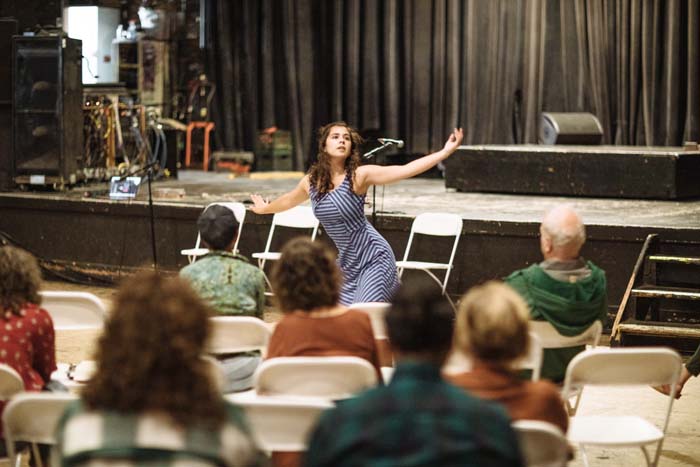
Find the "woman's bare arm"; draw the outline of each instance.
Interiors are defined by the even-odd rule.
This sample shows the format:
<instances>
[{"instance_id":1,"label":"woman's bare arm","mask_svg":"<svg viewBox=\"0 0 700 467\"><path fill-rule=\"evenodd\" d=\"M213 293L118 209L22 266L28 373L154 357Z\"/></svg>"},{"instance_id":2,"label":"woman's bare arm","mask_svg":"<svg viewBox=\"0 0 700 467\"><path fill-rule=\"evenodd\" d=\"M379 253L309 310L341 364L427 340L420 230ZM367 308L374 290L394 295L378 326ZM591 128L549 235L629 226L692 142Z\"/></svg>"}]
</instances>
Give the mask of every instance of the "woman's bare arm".
<instances>
[{"instance_id":1,"label":"woman's bare arm","mask_svg":"<svg viewBox=\"0 0 700 467\"><path fill-rule=\"evenodd\" d=\"M257 194L251 194L250 196L253 203L251 210L258 214L272 214L285 211L300 204L309 199L309 182L307 174L294 189L282 195L271 202L267 201Z\"/></svg>"},{"instance_id":2,"label":"woman's bare arm","mask_svg":"<svg viewBox=\"0 0 700 467\"><path fill-rule=\"evenodd\" d=\"M392 183L415 176L431 168L451 155L461 143L463 136L463 130L457 127L450 136L442 149L436 152L429 154L407 164L403 165L386 166L370 165L361 166L357 169L358 179L360 186L357 191L364 191L371 185L383 185Z\"/></svg>"}]
</instances>

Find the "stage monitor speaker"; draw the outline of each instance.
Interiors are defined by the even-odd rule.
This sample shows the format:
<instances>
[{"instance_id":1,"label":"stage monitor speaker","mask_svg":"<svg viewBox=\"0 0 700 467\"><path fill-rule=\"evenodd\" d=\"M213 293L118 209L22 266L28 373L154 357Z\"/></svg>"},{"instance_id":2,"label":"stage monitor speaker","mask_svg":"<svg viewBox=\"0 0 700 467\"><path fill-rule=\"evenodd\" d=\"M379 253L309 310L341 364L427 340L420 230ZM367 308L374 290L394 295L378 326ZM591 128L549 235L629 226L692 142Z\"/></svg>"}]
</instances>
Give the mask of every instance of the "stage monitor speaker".
<instances>
[{"instance_id":1,"label":"stage monitor speaker","mask_svg":"<svg viewBox=\"0 0 700 467\"><path fill-rule=\"evenodd\" d=\"M14 163L14 177L16 182L22 184L31 183L60 185L75 183L79 175L78 170L82 166L83 152L83 135L81 41L59 36L16 36L13 40L13 54L14 60L13 81Z\"/></svg>"},{"instance_id":2,"label":"stage monitor speaker","mask_svg":"<svg viewBox=\"0 0 700 467\"><path fill-rule=\"evenodd\" d=\"M595 115L588 113L561 113L543 112L541 118L539 132L539 143L548 145L559 144L586 145L596 145L601 144L603 133L603 129Z\"/></svg>"}]
</instances>

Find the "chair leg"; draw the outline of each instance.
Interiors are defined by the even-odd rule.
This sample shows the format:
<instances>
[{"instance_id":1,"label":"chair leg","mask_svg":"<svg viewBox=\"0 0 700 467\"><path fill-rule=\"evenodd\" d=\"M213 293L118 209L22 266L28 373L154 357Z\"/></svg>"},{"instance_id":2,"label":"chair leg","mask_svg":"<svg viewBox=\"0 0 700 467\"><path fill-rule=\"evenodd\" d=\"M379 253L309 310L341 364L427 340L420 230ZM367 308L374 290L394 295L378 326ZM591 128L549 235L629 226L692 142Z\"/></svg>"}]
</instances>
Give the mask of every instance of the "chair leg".
<instances>
[{"instance_id":1,"label":"chair leg","mask_svg":"<svg viewBox=\"0 0 700 467\"><path fill-rule=\"evenodd\" d=\"M653 464L652 462L647 449L646 450L646 446L640 446L640 448L643 454L646 461L647 466L649 467L653 466L655 467L656 463L654 462Z\"/></svg>"},{"instance_id":2,"label":"chair leg","mask_svg":"<svg viewBox=\"0 0 700 467\"><path fill-rule=\"evenodd\" d=\"M570 417L571 417L575 416L579 405L583 389L584 388L580 388L577 393L575 397L575 402L573 406L571 404L569 399L568 398L565 402L567 411Z\"/></svg>"},{"instance_id":3,"label":"chair leg","mask_svg":"<svg viewBox=\"0 0 700 467\"><path fill-rule=\"evenodd\" d=\"M43 467L43 461L40 454L38 446L35 442L31 444L32 448L32 457L35 459L34 464L39 467Z\"/></svg>"},{"instance_id":4,"label":"chair leg","mask_svg":"<svg viewBox=\"0 0 700 467\"><path fill-rule=\"evenodd\" d=\"M446 291L446 287L444 285L435 274L431 271L427 269L420 269L429 275L441 288L443 294L447 299L451 306L455 312L456 314L457 310L455 304Z\"/></svg>"},{"instance_id":5,"label":"chair leg","mask_svg":"<svg viewBox=\"0 0 700 467\"><path fill-rule=\"evenodd\" d=\"M587 454L585 448L585 446L581 444L579 447L581 452L581 456L585 467L589 467L589 464Z\"/></svg>"}]
</instances>

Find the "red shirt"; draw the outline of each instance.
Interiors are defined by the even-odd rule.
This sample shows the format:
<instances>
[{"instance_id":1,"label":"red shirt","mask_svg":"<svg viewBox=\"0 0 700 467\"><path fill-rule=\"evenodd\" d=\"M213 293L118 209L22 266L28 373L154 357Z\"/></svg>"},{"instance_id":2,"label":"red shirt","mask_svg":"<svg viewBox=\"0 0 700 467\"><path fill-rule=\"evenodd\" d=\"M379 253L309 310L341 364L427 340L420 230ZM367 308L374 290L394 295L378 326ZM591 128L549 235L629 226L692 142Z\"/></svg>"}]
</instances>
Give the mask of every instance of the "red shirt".
<instances>
[{"instance_id":1,"label":"red shirt","mask_svg":"<svg viewBox=\"0 0 700 467\"><path fill-rule=\"evenodd\" d=\"M0 362L8 365L15 369L22 378L26 390L40 391L49 380L52 372L56 370L55 351L55 337L53 323L47 311L34 304L26 304L18 315L7 311L0 318Z\"/></svg>"}]
</instances>

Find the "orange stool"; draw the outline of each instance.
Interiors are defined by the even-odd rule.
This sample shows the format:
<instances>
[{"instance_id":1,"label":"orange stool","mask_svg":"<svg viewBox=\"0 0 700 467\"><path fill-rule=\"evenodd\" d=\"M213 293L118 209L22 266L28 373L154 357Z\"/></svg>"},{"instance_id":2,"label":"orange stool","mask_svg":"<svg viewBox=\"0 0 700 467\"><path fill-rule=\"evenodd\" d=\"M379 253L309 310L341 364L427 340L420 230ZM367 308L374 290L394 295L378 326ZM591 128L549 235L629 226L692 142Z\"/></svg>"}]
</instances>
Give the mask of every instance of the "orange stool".
<instances>
[{"instance_id":1,"label":"orange stool","mask_svg":"<svg viewBox=\"0 0 700 467\"><path fill-rule=\"evenodd\" d=\"M211 131L215 128L215 124L212 122L198 121L194 121L187 124L186 137L185 167L190 167L191 157L191 143L192 131L196 128L204 128L204 138L203 161L203 170L207 172L209 162L210 146L209 144Z\"/></svg>"}]
</instances>

